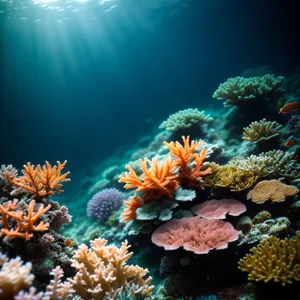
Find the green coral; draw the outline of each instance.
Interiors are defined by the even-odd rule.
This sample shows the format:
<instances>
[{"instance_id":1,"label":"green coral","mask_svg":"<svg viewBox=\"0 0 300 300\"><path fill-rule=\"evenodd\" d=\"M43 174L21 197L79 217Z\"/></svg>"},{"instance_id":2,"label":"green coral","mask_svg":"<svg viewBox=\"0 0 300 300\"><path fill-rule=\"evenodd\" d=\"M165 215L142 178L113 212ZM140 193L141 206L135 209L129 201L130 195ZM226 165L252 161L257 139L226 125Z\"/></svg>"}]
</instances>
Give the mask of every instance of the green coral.
<instances>
[{"instance_id":1,"label":"green coral","mask_svg":"<svg viewBox=\"0 0 300 300\"><path fill-rule=\"evenodd\" d=\"M170 132L174 132L180 130L192 127L194 125L202 125L210 122L214 120L213 119L210 115L206 115L204 111L200 111L197 109L184 109L186 110L181 110L175 113L170 115L167 120L162 122L159 128L164 129L165 129Z\"/></svg>"},{"instance_id":2,"label":"green coral","mask_svg":"<svg viewBox=\"0 0 300 300\"><path fill-rule=\"evenodd\" d=\"M245 140L253 142L259 142L264 140L268 140L275 137L279 135L279 131L282 127L283 126L278 123L273 121L273 122L268 121L265 119L261 119L263 120L253 122L247 127L244 128L243 136L242 139Z\"/></svg>"},{"instance_id":3,"label":"green coral","mask_svg":"<svg viewBox=\"0 0 300 300\"><path fill-rule=\"evenodd\" d=\"M283 76L274 77L274 75L266 74L267 75L246 78L238 76L239 77L231 78L219 85L218 89L214 92L213 97L215 99L220 99L225 100L224 106L239 106L245 102L256 98L262 96L266 97L275 92L279 90L284 78Z\"/></svg>"}]
</instances>

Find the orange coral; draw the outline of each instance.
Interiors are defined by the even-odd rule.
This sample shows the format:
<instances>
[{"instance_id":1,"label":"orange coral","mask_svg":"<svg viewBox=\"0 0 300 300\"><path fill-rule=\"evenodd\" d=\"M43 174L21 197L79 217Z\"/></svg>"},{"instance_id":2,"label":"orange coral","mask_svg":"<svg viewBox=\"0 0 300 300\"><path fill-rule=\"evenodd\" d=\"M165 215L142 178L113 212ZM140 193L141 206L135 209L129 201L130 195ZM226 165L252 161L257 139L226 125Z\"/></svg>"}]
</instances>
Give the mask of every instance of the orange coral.
<instances>
[{"instance_id":1,"label":"orange coral","mask_svg":"<svg viewBox=\"0 0 300 300\"><path fill-rule=\"evenodd\" d=\"M32 236L32 232L38 232L47 230L49 224L41 222L37 225L34 224L40 216L46 213L51 207L51 204L46 207L41 204L36 212L34 212L35 207L36 203L34 200L31 200L28 206L28 211L27 216L23 216L23 211L15 211L17 212L11 211L16 208L18 200L14 200L13 202L10 201L5 204L5 206L0 205L0 210L2 214L2 228L1 233L6 236L6 239L16 238L14 237L24 238L28 241ZM12 218L17 224L16 229L9 230L10 225L9 222L8 217Z\"/></svg>"},{"instance_id":2,"label":"orange coral","mask_svg":"<svg viewBox=\"0 0 300 300\"><path fill-rule=\"evenodd\" d=\"M66 178L71 172L67 172L61 175L62 170L67 163L66 159L63 163L57 162L57 166L52 167L50 163L46 161L44 166L37 165L35 168L29 161L22 171L24 176L18 177L16 175L12 177L7 173L4 174L7 179L10 183L18 188L19 191L23 189L34 195L34 199L38 200L43 197L54 195L55 192L59 194L64 191L61 189L62 185L60 182L66 182L71 180L68 178Z\"/></svg>"},{"instance_id":3,"label":"orange coral","mask_svg":"<svg viewBox=\"0 0 300 300\"><path fill-rule=\"evenodd\" d=\"M141 200L137 197L135 196L130 199L130 201L124 201L124 204L127 206L121 215L123 218L123 222L127 222L135 218L136 216L136 212L137 208L142 207L142 205Z\"/></svg>"},{"instance_id":4,"label":"orange coral","mask_svg":"<svg viewBox=\"0 0 300 300\"><path fill-rule=\"evenodd\" d=\"M199 153L195 153L195 151L203 142L202 140L198 141L190 141L190 137L182 136L183 145L178 142L164 142L165 146L170 150L170 154L176 158L174 162L180 169L180 176L179 180L181 180L186 183L190 186L194 186L204 188L198 184L202 182L202 177L212 173L212 169L208 168L202 171L203 163L207 155L207 151L204 147Z\"/></svg>"},{"instance_id":5,"label":"orange coral","mask_svg":"<svg viewBox=\"0 0 300 300\"><path fill-rule=\"evenodd\" d=\"M173 173L176 167L174 161L170 158L166 159L163 163L159 164L158 160L155 158L151 160L144 158L139 160L143 174L142 174L140 179L134 170L128 165L125 166L129 171L119 177L119 182L127 183L123 186L127 189L136 188L136 192L144 192L142 197L145 201L154 199L158 199L164 196L170 197L171 198L177 189L179 185L178 180L177 182L178 175ZM148 163L150 167L148 169Z\"/></svg>"}]
</instances>

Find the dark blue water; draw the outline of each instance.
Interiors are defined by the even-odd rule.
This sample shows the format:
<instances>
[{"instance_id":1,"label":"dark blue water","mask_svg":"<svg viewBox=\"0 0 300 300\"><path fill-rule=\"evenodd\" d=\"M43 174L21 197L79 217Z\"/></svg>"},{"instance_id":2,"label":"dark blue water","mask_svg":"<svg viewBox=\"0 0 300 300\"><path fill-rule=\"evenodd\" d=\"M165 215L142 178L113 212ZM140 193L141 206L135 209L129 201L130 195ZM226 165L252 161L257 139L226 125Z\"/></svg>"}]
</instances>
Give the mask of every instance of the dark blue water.
<instances>
[{"instance_id":1,"label":"dark blue water","mask_svg":"<svg viewBox=\"0 0 300 300\"><path fill-rule=\"evenodd\" d=\"M291 1L240 1L236 0L226 1L217 0L205 1L162 1L160 5L149 5L150 1L118 1L118 6L106 13L92 2L80 4L78 11L64 12L64 18L55 10L47 10L37 5L32 5L27 1L26 13L19 10L14 12L5 2L1 2L1 86L1 164L13 164L19 168L26 162L39 163L67 159L75 180L82 170L100 162L124 145L133 146L137 139L152 132L169 114L180 109L197 106L204 110L223 106L210 98L220 82L231 76L236 76L248 68L268 64L280 75L288 74L299 62L299 26L298 12Z\"/></svg>"}]
</instances>

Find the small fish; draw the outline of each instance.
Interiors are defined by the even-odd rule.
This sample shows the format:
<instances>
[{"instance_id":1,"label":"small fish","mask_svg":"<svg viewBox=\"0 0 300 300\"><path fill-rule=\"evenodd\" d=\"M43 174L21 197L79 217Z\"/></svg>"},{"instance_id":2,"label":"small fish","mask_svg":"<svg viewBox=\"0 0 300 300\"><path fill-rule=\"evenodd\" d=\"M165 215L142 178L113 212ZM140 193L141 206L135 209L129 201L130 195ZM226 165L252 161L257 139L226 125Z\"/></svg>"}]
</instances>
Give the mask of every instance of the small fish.
<instances>
[{"instance_id":1,"label":"small fish","mask_svg":"<svg viewBox=\"0 0 300 300\"><path fill-rule=\"evenodd\" d=\"M289 147L293 146L295 141L291 139L289 140L285 143L285 147Z\"/></svg>"},{"instance_id":2,"label":"small fish","mask_svg":"<svg viewBox=\"0 0 300 300\"><path fill-rule=\"evenodd\" d=\"M290 102L285 105L280 109L279 113L281 114L285 114L294 112L298 109L300 108L300 104L299 101L294 101L296 102Z\"/></svg>"}]
</instances>

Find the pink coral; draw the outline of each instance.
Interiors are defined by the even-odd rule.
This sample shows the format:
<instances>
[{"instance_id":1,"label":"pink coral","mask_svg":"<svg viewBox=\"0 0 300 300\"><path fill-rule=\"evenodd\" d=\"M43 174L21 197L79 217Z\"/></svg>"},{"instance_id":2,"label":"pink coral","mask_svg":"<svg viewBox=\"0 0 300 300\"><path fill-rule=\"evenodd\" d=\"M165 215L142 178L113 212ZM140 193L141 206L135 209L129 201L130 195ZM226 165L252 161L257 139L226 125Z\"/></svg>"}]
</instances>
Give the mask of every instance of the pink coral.
<instances>
[{"instance_id":1,"label":"pink coral","mask_svg":"<svg viewBox=\"0 0 300 300\"><path fill-rule=\"evenodd\" d=\"M191 251L197 254L205 254L214 249L224 249L228 247L228 243L237 240L238 236L238 232L233 227L230 223L219 220L209 220L200 218L198 216L194 217L178 219L173 219L162 225L153 232L152 237L152 242L158 246L162 246L167 250L175 250L182 246L186 250Z\"/></svg>"},{"instance_id":2,"label":"pink coral","mask_svg":"<svg viewBox=\"0 0 300 300\"><path fill-rule=\"evenodd\" d=\"M193 212L199 216L204 218L207 219L225 219L227 213L228 214L234 216L238 216L246 211L246 206L240 202L236 200L232 199L223 199L221 200L210 200L195 206L192 208L192 212Z\"/></svg>"}]
</instances>

